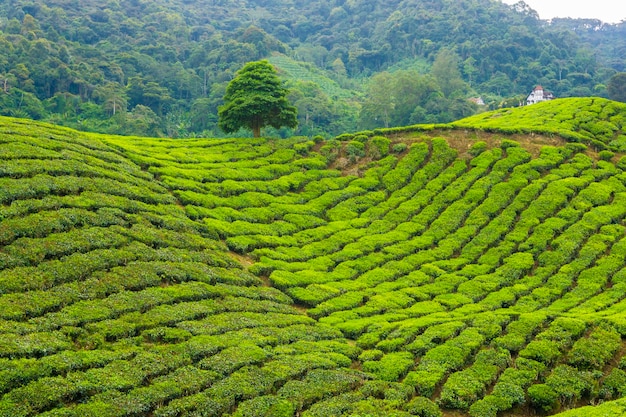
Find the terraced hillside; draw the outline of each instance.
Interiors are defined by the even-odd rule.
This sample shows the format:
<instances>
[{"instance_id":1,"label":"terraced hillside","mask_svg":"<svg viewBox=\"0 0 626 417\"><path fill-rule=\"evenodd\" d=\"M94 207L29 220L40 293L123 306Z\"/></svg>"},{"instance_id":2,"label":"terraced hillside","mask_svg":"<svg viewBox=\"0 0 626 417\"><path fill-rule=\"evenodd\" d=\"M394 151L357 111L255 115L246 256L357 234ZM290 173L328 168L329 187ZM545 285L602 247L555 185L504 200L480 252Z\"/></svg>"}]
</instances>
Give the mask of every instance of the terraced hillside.
<instances>
[{"instance_id":1,"label":"terraced hillside","mask_svg":"<svg viewBox=\"0 0 626 417\"><path fill-rule=\"evenodd\" d=\"M547 414L605 401L600 407L568 414L620 416L626 408L626 342L626 168L617 156L604 154L605 161L578 143L534 148L500 134L455 130L402 132L398 130L367 132L318 143L302 138L274 141L264 139L176 140L95 136L14 119L0 119L0 416L422 416L519 416ZM614 116L626 115L626 106L603 102L614 107ZM623 125L612 119L615 137L623 134Z\"/></svg>"}]
</instances>

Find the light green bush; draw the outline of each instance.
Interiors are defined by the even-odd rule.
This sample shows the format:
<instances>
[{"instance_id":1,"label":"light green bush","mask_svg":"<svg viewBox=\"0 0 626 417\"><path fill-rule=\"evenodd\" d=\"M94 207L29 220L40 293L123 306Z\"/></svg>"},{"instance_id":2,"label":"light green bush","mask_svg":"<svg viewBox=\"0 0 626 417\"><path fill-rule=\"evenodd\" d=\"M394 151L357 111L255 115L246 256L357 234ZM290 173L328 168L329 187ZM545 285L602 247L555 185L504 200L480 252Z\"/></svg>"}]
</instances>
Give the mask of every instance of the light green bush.
<instances>
[{"instance_id":1,"label":"light green bush","mask_svg":"<svg viewBox=\"0 0 626 417\"><path fill-rule=\"evenodd\" d=\"M404 375L405 375L414 363L414 359L411 353L407 352L395 352L384 355L379 361L365 361L363 364L363 369L364 371L373 373L378 379L391 382L398 381Z\"/></svg>"},{"instance_id":2,"label":"light green bush","mask_svg":"<svg viewBox=\"0 0 626 417\"><path fill-rule=\"evenodd\" d=\"M398 143L397 143L392 146L392 152L398 154L403 153L408 147L408 145L406 143L402 142Z\"/></svg>"},{"instance_id":3,"label":"light green bush","mask_svg":"<svg viewBox=\"0 0 626 417\"><path fill-rule=\"evenodd\" d=\"M531 404L536 408L544 412L549 412L558 406L558 394L549 386L545 384L535 384L528 389L528 395L530 399Z\"/></svg>"},{"instance_id":4,"label":"light green bush","mask_svg":"<svg viewBox=\"0 0 626 417\"><path fill-rule=\"evenodd\" d=\"M477 141L471 145L469 152L471 156L477 156L487 150L487 143L483 141Z\"/></svg>"},{"instance_id":5,"label":"light green bush","mask_svg":"<svg viewBox=\"0 0 626 417\"><path fill-rule=\"evenodd\" d=\"M370 141L368 151L369 156L376 160L386 157L389 153L389 149L392 142L387 138L383 136L374 136Z\"/></svg>"},{"instance_id":6,"label":"light green bush","mask_svg":"<svg viewBox=\"0 0 626 417\"><path fill-rule=\"evenodd\" d=\"M423 417L440 417L444 414L435 403L429 399L425 397L416 397L404 406L404 409L411 414L416 416Z\"/></svg>"},{"instance_id":7,"label":"light green bush","mask_svg":"<svg viewBox=\"0 0 626 417\"><path fill-rule=\"evenodd\" d=\"M349 142L346 146L346 154L350 157L356 158L357 157L361 157L365 156L365 144L361 142L354 140Z\"/></svg>"}]
</instances>

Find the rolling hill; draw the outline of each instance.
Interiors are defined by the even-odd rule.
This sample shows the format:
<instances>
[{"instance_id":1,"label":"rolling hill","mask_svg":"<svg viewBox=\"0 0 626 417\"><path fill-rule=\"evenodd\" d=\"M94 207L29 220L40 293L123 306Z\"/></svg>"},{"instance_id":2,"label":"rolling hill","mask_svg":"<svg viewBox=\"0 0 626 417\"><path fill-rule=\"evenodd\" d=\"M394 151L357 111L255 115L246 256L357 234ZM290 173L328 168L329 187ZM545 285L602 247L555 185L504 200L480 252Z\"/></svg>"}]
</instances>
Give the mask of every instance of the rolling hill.
<instances>
[{"instance_id":1,"label":"rolling hill","mask_svg":"<svg viewBox=\"0 0 626 417\"><path fill-rule=\"evenodd\" d=\"M90 134L20 119L0 118L0 416L7 416L399 416L520 416L565 412L564 416L621 416L626 407L626 299L626 165L620 158L626 105L599 99L569 99L521 109L500 111L446 125L410 127L344 134L330 141L249 139L160 139ZM593 126L606 126L605 133L595 135ZM576 407L605 403L580 412Z\"/></svg>"}]
</instances>

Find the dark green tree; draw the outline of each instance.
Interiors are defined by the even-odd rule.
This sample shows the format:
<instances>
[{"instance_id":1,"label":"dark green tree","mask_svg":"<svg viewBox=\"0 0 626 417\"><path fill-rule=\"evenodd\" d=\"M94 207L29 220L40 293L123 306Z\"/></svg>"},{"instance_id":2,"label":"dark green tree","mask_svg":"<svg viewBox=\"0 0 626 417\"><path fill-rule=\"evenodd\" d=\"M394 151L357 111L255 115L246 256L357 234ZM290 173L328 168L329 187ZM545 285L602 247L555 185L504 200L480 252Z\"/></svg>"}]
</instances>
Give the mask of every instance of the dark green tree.
<instances>
[{"instance_id":1,"label":"dark green tree","mask_svg":"<svg viewBox=\"0 0 626 417\"><path fill-rule=\"evenodd\" d=\"M607 88L610 99L615 101L626 102L626 72L622 72L616 74L611 77L608 83Z\"/></svg>"},{"instance_id":2,"label":"dark green tree","mask_svg":"<svg viewBox=\"0 0 626 417\"><path fill-rule=\"evenodd\" d=\"M262 127L271 126L277 129L284 126L293 128L297 126L297 109L289 103L286 97L288 92L280 80L274 67L266 60L249 62L239 71L227 87L224 97L225 104L218 109L218 126L226 133L236 132L241 128L246 128L252 130L254 137L259 137Z\"/></svg>"}]
</instances>

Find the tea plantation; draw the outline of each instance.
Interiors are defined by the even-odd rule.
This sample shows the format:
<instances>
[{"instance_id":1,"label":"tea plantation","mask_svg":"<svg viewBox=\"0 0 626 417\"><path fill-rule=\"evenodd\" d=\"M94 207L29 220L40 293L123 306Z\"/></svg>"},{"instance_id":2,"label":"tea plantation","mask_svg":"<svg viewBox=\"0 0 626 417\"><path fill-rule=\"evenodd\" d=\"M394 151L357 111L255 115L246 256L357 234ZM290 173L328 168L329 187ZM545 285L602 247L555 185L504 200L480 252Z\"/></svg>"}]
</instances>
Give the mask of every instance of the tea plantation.
<instances>
[{"instance_id":1,"label":"tea plantation","mask_svg":"<svg viewBox=\"0 0 626 417\"><path fill-rule=\"evenodd\" d=\"M334 140L202 139L179 140L100 136L18 119L0 118L0 417L137 416L420 417L478 417L552 415L563 412L562 417L624 416L626 412L626 166L619 153L625 150L626 105L599 99L570 99L481 115L445 126L419 126L342 135Z\"/></svg>"}]
</instances>

